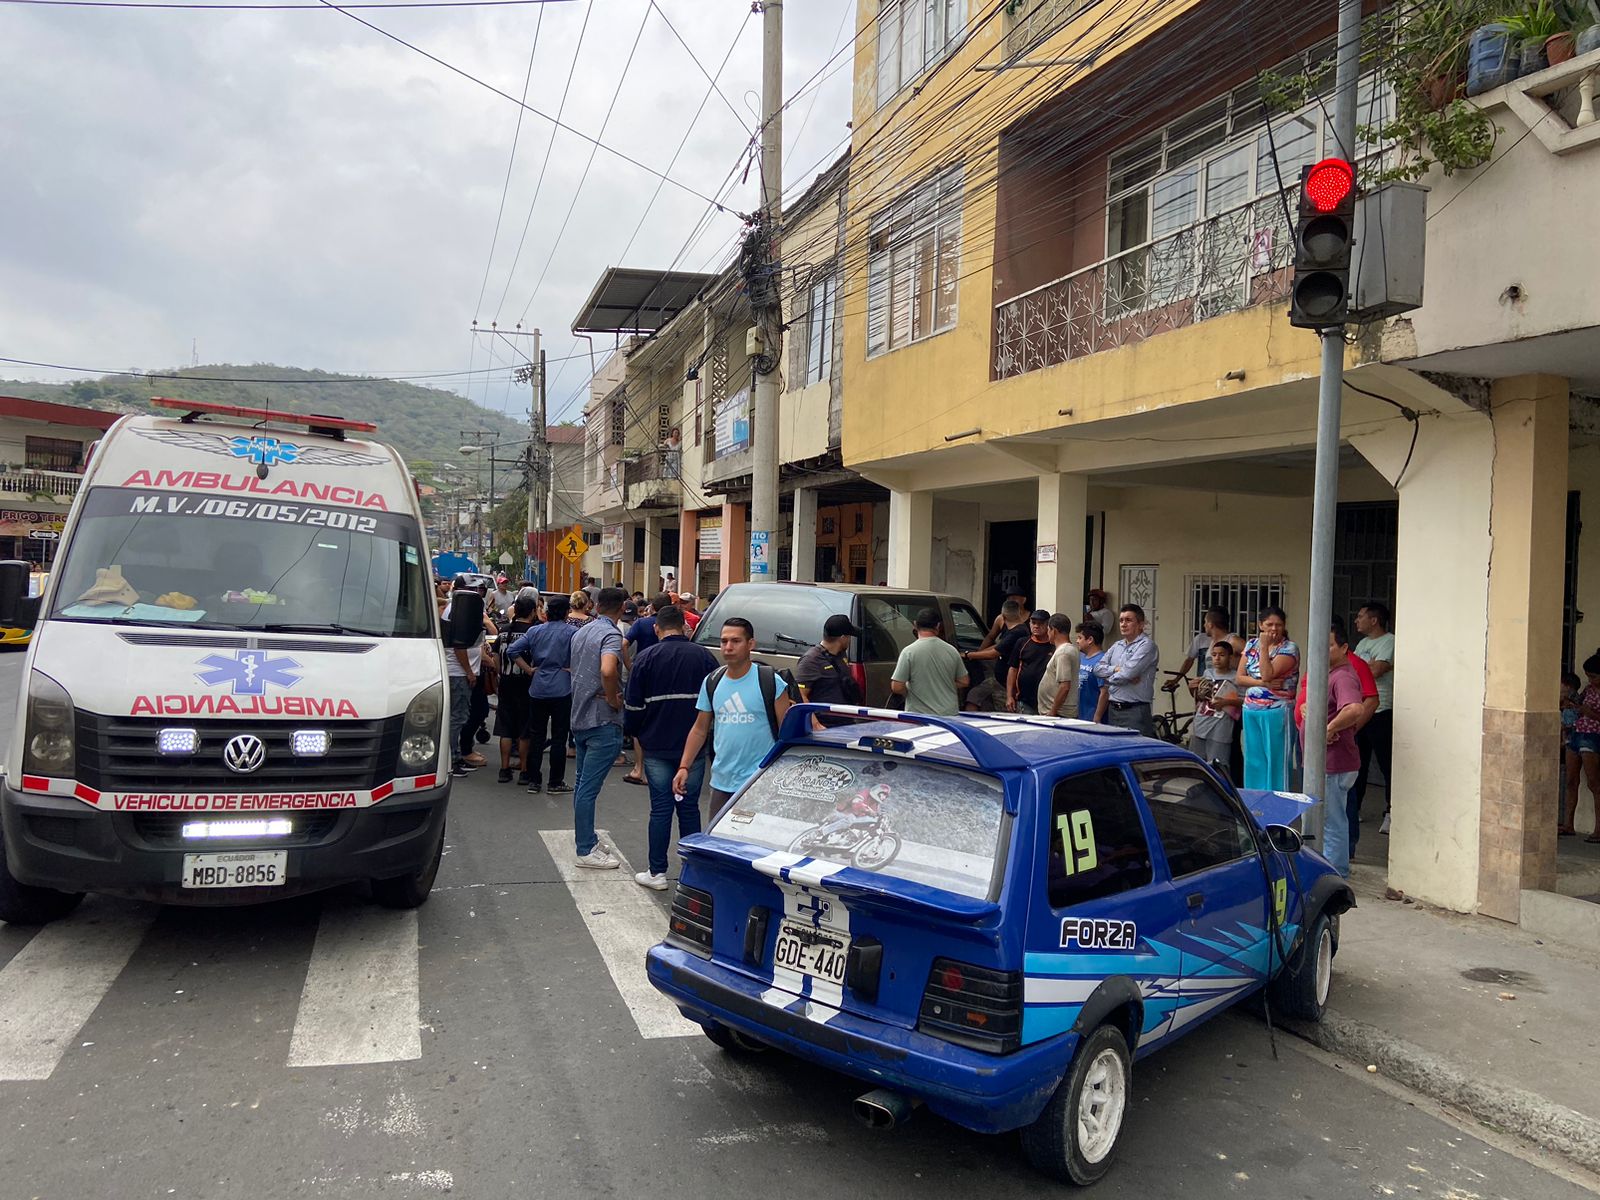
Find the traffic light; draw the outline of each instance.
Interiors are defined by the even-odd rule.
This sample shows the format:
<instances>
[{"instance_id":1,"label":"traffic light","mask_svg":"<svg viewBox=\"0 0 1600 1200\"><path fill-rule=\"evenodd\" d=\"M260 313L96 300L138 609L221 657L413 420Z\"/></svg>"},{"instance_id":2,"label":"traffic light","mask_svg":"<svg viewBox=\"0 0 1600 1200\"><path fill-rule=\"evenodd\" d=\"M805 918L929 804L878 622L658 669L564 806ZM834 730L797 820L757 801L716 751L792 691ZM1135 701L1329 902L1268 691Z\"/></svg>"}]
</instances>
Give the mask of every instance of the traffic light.
<instances>
[{"instance_id":1,"label":"traffic light","mask_svg":"<svg viewBox=\"0 0 1600 1200\"><path fill-rule=\"evenodd\" d=\"M1331 157L1303 169L1298 218L1295 231L1294 270L1290 306L1290 323L1296 327L1321 329L1344 325L1350 305L1349 281L1355 228L1356 178L1352 163Z\"/></svg>"}]
</instances>

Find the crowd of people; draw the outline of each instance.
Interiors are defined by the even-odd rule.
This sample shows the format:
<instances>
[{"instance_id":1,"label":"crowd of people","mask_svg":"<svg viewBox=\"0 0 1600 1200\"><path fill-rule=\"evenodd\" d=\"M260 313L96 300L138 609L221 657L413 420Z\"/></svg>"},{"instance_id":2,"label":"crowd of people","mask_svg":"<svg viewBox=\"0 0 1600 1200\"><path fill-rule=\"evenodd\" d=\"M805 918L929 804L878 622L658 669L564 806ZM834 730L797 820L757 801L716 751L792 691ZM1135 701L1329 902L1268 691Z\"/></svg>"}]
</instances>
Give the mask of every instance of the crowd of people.
<instances>
[{"instance_id":1,"label":"crowd of people","mask_svg":"<svg viewBox=\"0 0 1600 1200\"><path fill-rule=\"evenodd\" d=\"M831 616L791 674L755 660L756 631L743 617L728 617L719 628L720 657L690 638L700 619L693 595L665 591L651 598L616 587L587 587L566 595L545 596L526 584L514 593L502 578L492 593L484 582L483 631L473 644L448 649L452 774L461 776L488 764L476 746L488 742L489 695L498 695L494 734L500 741L500 783L517 782L532 793L573 794L575 863L582 868L617 869L620 861L594 830L595 801L612 769L633 759L624 780L649 789L649 867L634 877L641 886L664 890L673 823L681 837L701 830L700 794L707 786L718 809L751 778L775 742L785 713L798 700L855 706L870 702L849 659L850 643L863 635L846 615ZM1140 605L1124 603L1113 616L1104 591L1089 592L1081 618L1026 607L1026 595L1009 595L979 648L963 651L947 640L938 609L920 610L890 676L890 706L935 715L996 711L1073 718L1156 734L1155 693L1187 689L1196 704L1188 742L1198 755L1250 789L1286 790L1303 746L1306 681L1303 649L1290 638L1286 614L1275 606L1259 612L1253 638L1235 633L1227 610L1208 609L1179 669L1160 685L1159 655ZM1388 608L1371 601L1357 615L1358 644L1353 649L1342 619L1328 631L1327 780L1323 853L1344 873L1360 833L1360 810L1374 758L1388 783L1391 762L1394 640ZM1573 690L1574 735L1600 747L1600 660L1597 656L1588 691ZM1572 755L1591 769L1591 791L1600 780L1600 750L1584 758L1581 748ZM449 618L452 586L440 584L441 615ZM812 721L819 729L842 719L819 713ZM1390 827L1387 803L1380 833Z\"/></svg>"}]
</instances>

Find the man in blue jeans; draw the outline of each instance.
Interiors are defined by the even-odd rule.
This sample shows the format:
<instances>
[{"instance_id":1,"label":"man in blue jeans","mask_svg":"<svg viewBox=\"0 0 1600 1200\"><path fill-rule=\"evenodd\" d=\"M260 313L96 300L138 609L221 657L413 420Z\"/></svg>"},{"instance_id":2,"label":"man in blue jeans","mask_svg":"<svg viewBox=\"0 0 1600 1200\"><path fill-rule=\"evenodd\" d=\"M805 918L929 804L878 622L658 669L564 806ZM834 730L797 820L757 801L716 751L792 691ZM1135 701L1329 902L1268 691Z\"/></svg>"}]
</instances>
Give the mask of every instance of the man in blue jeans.
<instances>
[{"instance_id":1,"label":"man in blue jeans","mask_svg":"<svg viewBox=\"0 0 1600 1200\"><path fill-rule=\"evenodd\" d=\"M617 869L620 861L598 842L594 824L597 796L623 744L621 672L624 642L617 622L628 594L619 587L600 588L596 601L596 615L575 632L570 649L570 667L572 678L571 729L576 748L577 777L574 798L576 865L593 869Z\"/></svg>"},{"instance_id":2,"label":"man in blue jeans","mask_svg":"<svg viewBox=\"0 0 1600 1200\"><path fill-rule=\"evenodd\" d=\"M667 858L674 811L677 815L679 839L701 831L699 800L707 758L698 755L689 770L681 793L674 793L673 782L680 754L697 719L696 699L703 683L719 664L710 651L687 640L682 609L668 603L655 611L653 636L658 639L635 656L626 689L625 734L638 740L643 750L643 771L650 790L649 870L635 874L636 883L655 890L667 889Z\"/></svg>"}]
</instances>

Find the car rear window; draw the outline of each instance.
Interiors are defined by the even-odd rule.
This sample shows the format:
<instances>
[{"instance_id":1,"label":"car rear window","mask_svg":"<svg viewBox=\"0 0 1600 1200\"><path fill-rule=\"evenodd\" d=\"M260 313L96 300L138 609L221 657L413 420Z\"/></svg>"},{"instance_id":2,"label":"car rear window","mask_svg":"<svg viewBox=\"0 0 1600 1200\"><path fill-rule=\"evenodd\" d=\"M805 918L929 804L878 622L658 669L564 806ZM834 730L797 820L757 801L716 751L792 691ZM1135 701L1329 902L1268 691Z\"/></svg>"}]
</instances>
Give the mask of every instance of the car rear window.
<instances>
[{"instance_id":1,"label":"car rear window","mask_svg":"<svg viewBox=\"0 0 1600 1200\"><path fill-rule=\"evenodd\" d=\"M818 858L972 897L989 897L1001 851L1003 788L998 778L929 762L886 757L842 748L819 749L814 747L790 747L754 780L710 831L739 841Z\"/></svg>"},{"instance_id":2,"label":"car rear window","mask_svg":"<svg viewBox=\"0 0 1600 1200\"><path fill-rule=\"evenodd\" d=\"M751 622L755 631L756 649L766 653L798 655L821 641L823 625L828 617L837 613L849 614L851 594L820 588L775 584L731 585L717 597L696 630L693 640L714 650L718 649L722 622L728 617L741 617Z\"/></svg>"}]
</instances>

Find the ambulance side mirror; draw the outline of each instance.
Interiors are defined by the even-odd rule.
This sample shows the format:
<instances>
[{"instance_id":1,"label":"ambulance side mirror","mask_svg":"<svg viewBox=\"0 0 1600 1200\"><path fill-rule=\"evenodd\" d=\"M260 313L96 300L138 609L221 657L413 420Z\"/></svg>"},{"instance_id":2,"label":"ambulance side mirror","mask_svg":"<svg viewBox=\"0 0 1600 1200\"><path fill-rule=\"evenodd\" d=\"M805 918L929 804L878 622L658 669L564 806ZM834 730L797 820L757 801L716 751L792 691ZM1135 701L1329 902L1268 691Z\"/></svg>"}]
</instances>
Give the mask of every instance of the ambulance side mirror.
<instances>
[{"instance_id":1,"label":"ambulance side mirror","mask_svg":"<svg viewBox=\"0 0 1600 1200\"><path fill-rule=\"evenodd\" d=\"M21 560L2 560L0 564L0 625L19 627L19 618L22 602L28 598L31 564Z\"/></svg>"},{"instance_id":2,"label":"ambulance side mirror","mask_svg":"<svg viewBox=\"0 0 1600 1200\"><path fill-rule=\"evenodd\" d=\"M443 632L446 647L468 649L476 643L483 632L484 600L480 593L471 589L454 591L451 596L450 615Z\"/></svg>"}]
</instances>

